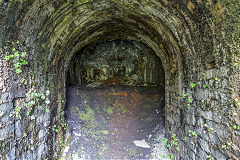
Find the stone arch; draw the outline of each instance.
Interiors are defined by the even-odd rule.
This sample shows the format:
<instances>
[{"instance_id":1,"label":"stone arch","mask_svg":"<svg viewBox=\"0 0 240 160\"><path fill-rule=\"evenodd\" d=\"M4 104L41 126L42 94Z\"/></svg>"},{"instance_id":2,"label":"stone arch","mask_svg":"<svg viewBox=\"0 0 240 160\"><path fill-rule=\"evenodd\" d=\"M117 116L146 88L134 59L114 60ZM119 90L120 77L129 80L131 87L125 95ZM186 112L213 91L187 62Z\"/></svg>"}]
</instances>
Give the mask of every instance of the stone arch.
<instances>
[{"instance_id":1,"label":"stone arch","mask_svg":"<svg viewBox=\"0 0 240 160\"><path fill-rule=\"evenodd\" d=\"M53 115L63 110L65 105L60 103L61 99L65 99L65 81L67 68L73 55L83 47L94 42L120 39L133 40L137 40L148 45L160 58L163 64L165 70L166 108L166 112L167 127L170 127L174 122L171 115L179 102L175 104L172 103L173 99L177 99L177 95L182 95L183 77L182 63L183 58L182 57L188 54L193 54L189 46L185 43L185 39L181 40L179 36L185 37L189 36L177 31L177 25L182 22L176 22L176 18L169 18L165 9L156 16L155 9L150 11L138 6L143 2L134 3L129 8L126 4L116 3L106 5L108 11L102 10L95 10L90 15L88 19L81 19L84 12L84 8L89 8L90 4L76 6L71 8L76 11L73 17L72 12L66 10L63 12L59 10L60 13L55 13L53 19L49 19L43 30L43 37L49 37L46 43L48 47L48 63L48 75L54 75L55 78L49 78L51 89L59 96L51 99L55 102L56 107L53 106L52 111ZM138 15L133 11L136 10L142 14ZM123 11L119 11L116 7L123 9ZM75 8L80 8L79 14ZM169 128L169 132L172 131L173 127ZM70 15L64 13L68 11ZM97 15L92 20L93 15ZM105 15L106 19L101 15ZM62 21L58 21L60 18ZM58 37L55 40L54 37ZM177 127L173 129L177 130Z\"/></svg>"},{"instance_id":2,"label":"stone arch","mask_svg":"<svg viewBox=\"0 0 240 160\"><path fill-rule=\"evenodd\" d=\"M6 1L0 1L0 46L3 47L10 39L19 39L29 53L31 62L28 69L38 72L26 78L39 86L40 90L51 89L50 117L47 113L37 115L37 121L18 122L0 124L1 142L4 146L0 150L5 157L14 157L18 159L29 157L33 159L41 159L46 155L51 158L55 152L59 151L61 145L54 143L60 139L62 132L56 133L50 128L55 124L59 124L63 115L65 92L65 72L72 56L84 46L93 42L111 40L118 38L141 41L154 50L160 57L164 65L166 76L166 116L167 136L170 137L172 133L176 133L180 140L181 153L173 151L177 158L181 156L185 159L205 159L210 155L217 159L237 159L239 155L239 145L238 141L239 133L233 126L239 125L239 120L231 114L235 112L238 104L233 99L239 99L239 58L239 11L239 0L233 0L231 4L224 1L206 1L194 0L190 1L176 0L169 1L165 0L123 0L119 1L107 0L91 0L86 3L82 0L72 1L59 0L45 1ZM2 59L1 64L0 84L1 94L0 98L1 121L10 115L10 110L14 109L12 100L16 101L23 97L15 93L18 86L12 84L15 79L8 73L9 65ZM196 131L199 136L196 140L198 146L194 146L188 141L183 140L188 134L188 130ZM181 97L183 92L187 94L193 98L192 109L187 109L185 99ZM190 82L197 83L202 77L204 72L206 87L198 85L194 88L189 87ZM211 125L218 132L210 133L201 123L202 121ZM23 129L18 126L31 124L37 129ZM229 150L224 150L220 147L228 143L233 144ZM18 131L35 133L27 138ZM0 47L1 56L6 55ZM47 134L46 138L41 137L43 133ZM29 146L30 141L33 148L21 146ZM42 119L43 115L47 115L47 119ZM216 78L222 80L216 82ZM21 137L17 139L15 135ZM46 123L50 120L50 124Z\"/></svg>"}]
</instances>

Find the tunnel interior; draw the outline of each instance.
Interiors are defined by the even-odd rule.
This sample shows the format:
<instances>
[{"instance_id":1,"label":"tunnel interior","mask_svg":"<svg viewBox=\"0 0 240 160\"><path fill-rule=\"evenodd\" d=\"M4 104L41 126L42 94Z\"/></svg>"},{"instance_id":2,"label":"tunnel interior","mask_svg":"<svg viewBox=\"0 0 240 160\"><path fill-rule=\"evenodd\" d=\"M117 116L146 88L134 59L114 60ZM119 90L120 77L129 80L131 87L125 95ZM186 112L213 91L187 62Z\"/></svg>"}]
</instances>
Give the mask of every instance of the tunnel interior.
<instances>
[{"instance_id":1,"label":"tunnel interior","mask_svg":"<svg viewBox=\"0 0 240 160\"><path fill-rule=\"evenodd\" d=\"M61 0L45 1L30 1L11 1L1 9L0 37L2 58L0 71L1 107L4 111L0 113L0 118L4 122L0 129L0 133L3 155L2 159L60 159L63 150L67 157L62 159L151 159L155 146L149 137L153 138L164 133L163 129L165 126L165 137L170 143L173 139L178 145L167 149L176 159L235 159L239 158L238 131L235 126L239 124L238 116L231 114L236 112L239 84L238 64L239 60L237 45L239 41L236 34L239 29L236 18L238 14L240 1L229 5L226 1L140 0L85 0L65 1ZM23 66L21 75L14 72L16 57L20 57L17 52L13 57L11 48L5 49L10 41L18 42L16 49L27 53L28 66ZM24 93L48 94L39 100L41 104L37 103L38 97L33 101ZM151 147L142 148L135 145L135 140L145 140ZM65 117L70 128L65 130ZM26 111L31 110L31 115L25 115ZM154 118L160 121L155 126ZM22 116L19 120L19 108ZM70 142L65 145L66 138ZM139 41L145 44L140 45Z\"/></svg>"},{"instance_id":2,"label":"tunnel interior","mask_svg":"<svg viewBox=\"0 0 240 160\"><path fill-rule=\"evenodd\" d=\"M114 85L137 86L149 86L164 87L164 70L160 58L146 45L140 42L132 40L116 40L114 41L100 42L89 45L85 47L75 54L69 67L67 78L67 84L71 86L83 86L87 87L108 86Z\"/></svg>"},{"instance_id":3,"label":"tunnel interior","mask_svg":"<svg viewBox=\"0 0 240 160\"><path fill-rule=\"evenodd\" d=\"M163 138L164 134L164 123L165 75L161 60L150 47L138 41L118 39L111 41L95 42L84 47L73 56L67 72L67 102L65 110L66 121L69 127L66 136L69 140L69 147L65 152L65 156L74 158L107 159L144 159L152 158L156 149L154 142L158 138ZM162 149L158 151L162 153L167 152Z\"/></svg>"}]
</instances>

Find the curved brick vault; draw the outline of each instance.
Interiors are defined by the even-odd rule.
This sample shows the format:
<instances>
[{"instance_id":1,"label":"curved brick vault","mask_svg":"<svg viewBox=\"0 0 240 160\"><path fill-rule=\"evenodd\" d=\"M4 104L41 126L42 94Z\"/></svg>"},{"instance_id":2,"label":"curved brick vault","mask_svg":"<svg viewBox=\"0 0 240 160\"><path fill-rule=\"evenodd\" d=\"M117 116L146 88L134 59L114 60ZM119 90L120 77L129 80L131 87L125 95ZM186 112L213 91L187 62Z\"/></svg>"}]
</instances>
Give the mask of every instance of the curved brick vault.
<instances>
[{"instance_id":1,"label":"curved brick vault","mask_svg":"<svg viewBox=\"0 0 240 160\"><path fill-rule=\"evenodd\" d=\"M72 57L85 46L97 42L109 41L119 39L140 41L150 47L161 59L165 73L165 96L166 136L170 139L174 132L179 138L180 151L172 150L177 159L207 159L210 155L216 159L236 159L240 157L239 148L239 128L233 127L235 125L239 126L239 108L236 98L239 102L239 68L237 64L239 60L239 2L234 0L230 3L213 0L206 1L198 0L187 1L181 0L121 0L117 1L111 0L93 0L86 3L80 0L74 1L51 0L37 1L33 0L15 1L0 1L0 46L4 47L8 40L17 40L21 41L19 48L29 53L29 65L22 74L29 82L25 87L15 83L18 78L11 70L11 64L3 60L5 52L1 48L0 89L1 93L0 100L0 142L1 146L0 153L3 159L43 159L47 157L51 159L58 156L61 149L59 141L63 138L63 130L61 123L64 116L65 97L66 85L65 85L67 69ZM11 111L20 101L31 88L43 92L49 89L51 91L49 108L50 112L36 112L36 117L33 121L26 116L21 119L14 117L9 117ZM198 136L192 139L189 135L189 130L196 132ZM59 127L60 132L56 132L52 129L54 125ZM189 84L197 84L193 87Z\"/></svg>"}]
</instances>

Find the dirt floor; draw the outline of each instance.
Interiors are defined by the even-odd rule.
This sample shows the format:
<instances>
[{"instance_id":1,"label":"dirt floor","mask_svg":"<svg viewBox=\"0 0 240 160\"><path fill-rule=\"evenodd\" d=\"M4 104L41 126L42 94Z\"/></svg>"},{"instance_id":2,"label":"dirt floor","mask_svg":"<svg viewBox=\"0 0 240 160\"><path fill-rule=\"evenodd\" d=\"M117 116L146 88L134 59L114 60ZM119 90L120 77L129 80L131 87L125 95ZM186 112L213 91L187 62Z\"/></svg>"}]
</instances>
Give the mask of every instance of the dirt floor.
<instances>
[{"instance_id":1,"label":"dirt floor","mask_svg":"<svg viewBox=\"0 0 240 160\"><path fill-rule=\"evenodd\" d=\"M63 152L64 159L72 159L76 160L81 159L148 159L153 159L156 147L156 140L164 137L164 117L163 113L164 101L164 91L156 87L135 87L117 86L119 87L87 88L68 87L67 94L66 119L68 127L66 135L68 138L68 143ZM145 146L136 144L136 140L144 143Z\"/></svg>"}]
</instances>

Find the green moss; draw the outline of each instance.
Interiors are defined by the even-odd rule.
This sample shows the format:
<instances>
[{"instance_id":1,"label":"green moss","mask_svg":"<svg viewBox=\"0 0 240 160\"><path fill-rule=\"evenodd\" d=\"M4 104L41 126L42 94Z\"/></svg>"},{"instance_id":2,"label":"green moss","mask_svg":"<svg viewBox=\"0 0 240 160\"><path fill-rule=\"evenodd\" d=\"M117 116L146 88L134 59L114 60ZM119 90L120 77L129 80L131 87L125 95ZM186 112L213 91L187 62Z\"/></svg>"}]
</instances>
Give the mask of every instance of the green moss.
<instances>
[{"instance_id":1,"label":"green moss","mask_svg":"<svg viewBox=\"0 0 240 160\"><path fill-rule=\"evenodd\" d=\"M91 138L96 141L102 141L106 139L107 137L105 136L109 135L109 131L107 129L103 129L96 119L95 118L95 113L93 109L88 105L85 105L84 108L84 110L81 110L77 107L73 107L72 106L71 111L75 116L77 115L79 119L80 119L85 122L83 123L85 124L81 125L81 128L83 132L83 136L86 137ZM113 110L110 107L109 112Z\"/></svg>"},{"instance_id":2,"label":"green moss","mask_svg":"<svg viewBox=\"0 0 240 160\"><path fill-rule=\"evenodd\" d=\"M114 107L109 107L103 110L105 111L105 112L110 115L113 114L114 110Z\"/></svg>"},{"instance_id":3,"label":"green moss","mask_svg":"<svg viewBox=\"0 0 240 160\"><path fill-rule=\"evenodd\" d=\"M94 1L92 0L81 0L77 2L79 3L77 4L81 5L87 3Z\"/></svg>"},{"instance_id":4,"label":"green moss","mask_svg":"<svg viewBox=\"0 0 240 160\"><path fill-rule=\"evenodd\" d=\"M108 135L109 133L109 131L107 130L102 130L102 132L104 135Z\"/></svg>"},{"instance_id":5,"label":"green moss","mask_svg":"<svg viewBox=\"0 0 240 160\"><path fill-rule=\"evenodd\" d=\"M129 152L130 155L132 156L137 155L139 151L135 148L131 148Z\"/></svg>"},{"instance_id":6,"label":"green moss","mask_svg":"<svg viewBox=\"0 0 240 160\"><path fill-rule=\"evenodd\" d=\"M93 108L92 110L89 105L86 105L85 107L85 111L79 111L79 118L84 121L88 122L89 124L94 125L95 121Z\"/></svg>"},{"instance_id":7,"label":"green moss","mask_svg":"<svg viewBox=\"0 0 240 160\"><path fill-rule=\"evenodd\" d=\"M126 107L122 106L120 108L121 113L123 114L127 113L127 111Z\"/></svg>"}]
</instances>

